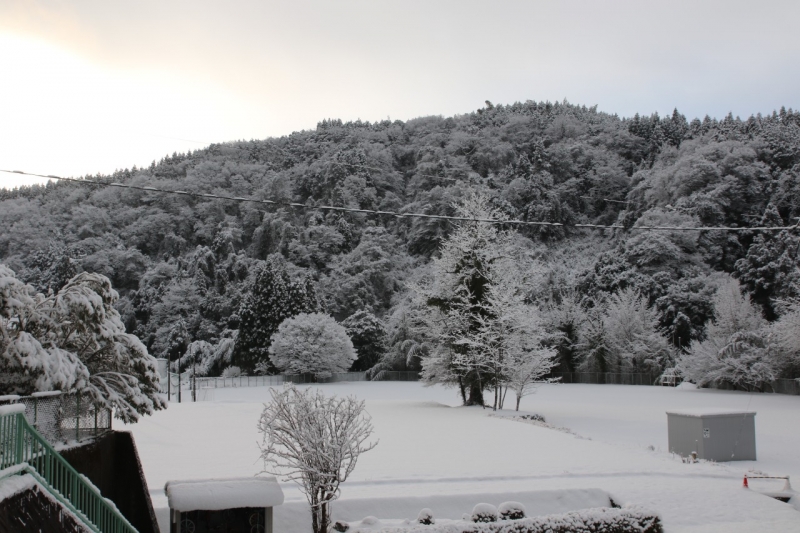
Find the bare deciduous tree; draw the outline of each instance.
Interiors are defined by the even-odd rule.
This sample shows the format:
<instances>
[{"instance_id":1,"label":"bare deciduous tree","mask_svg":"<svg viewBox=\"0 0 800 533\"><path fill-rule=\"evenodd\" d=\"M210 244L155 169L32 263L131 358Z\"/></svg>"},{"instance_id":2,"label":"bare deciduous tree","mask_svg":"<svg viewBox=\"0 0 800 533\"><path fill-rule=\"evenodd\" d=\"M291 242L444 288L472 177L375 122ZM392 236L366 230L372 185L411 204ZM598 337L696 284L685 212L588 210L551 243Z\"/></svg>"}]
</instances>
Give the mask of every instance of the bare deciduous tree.
<instances>
[{"instance_id":1,"label":"bare deciduous tree","mask_svg":"<svg viewBox=\"0 0 800 533\"><path fill-rule=\"evenodd\" d=\"M299 484L305 493L311 508L313 533L327 533L330 522L330 503L340 495L340 486L352 472L361 453L368 451L376 446L378 442L367 442L373 430L369 416L364 409L364 402L352 397L326 397L321 391L303 390L290 386L283 390L271 390L272 402L266 405L259 421L258 427L263 436L261 455L265 462L264 472L282 476Z\"/></svg>"}]
</instances>

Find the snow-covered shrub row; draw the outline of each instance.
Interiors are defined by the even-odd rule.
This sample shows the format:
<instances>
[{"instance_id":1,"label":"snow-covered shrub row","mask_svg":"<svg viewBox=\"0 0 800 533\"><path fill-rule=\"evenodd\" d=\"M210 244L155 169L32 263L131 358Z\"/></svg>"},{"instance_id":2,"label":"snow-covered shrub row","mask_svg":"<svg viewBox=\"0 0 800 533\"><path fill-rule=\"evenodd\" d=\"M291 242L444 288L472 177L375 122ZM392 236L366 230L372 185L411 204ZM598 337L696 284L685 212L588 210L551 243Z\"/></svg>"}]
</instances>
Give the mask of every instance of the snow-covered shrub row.
<instances>
[{"instance_id":1,"label":"snow-covered shrub row","mask_svg":"<svg viewBox=\"0 0 800 533\"><path fill-rule=\"evenodd\" d=\"M351 524L350 533L487 533L663 533L663 528L659 517L655 513L640 507L633 506L625 508L594 508L566 513L532 517L515 520L501 520L493 522L475 522L466 520L456 521L441 521L433 525L423 525L417 522L408 522L407 525L378 528L373 520Z\"/></svg>"}]
</instances>

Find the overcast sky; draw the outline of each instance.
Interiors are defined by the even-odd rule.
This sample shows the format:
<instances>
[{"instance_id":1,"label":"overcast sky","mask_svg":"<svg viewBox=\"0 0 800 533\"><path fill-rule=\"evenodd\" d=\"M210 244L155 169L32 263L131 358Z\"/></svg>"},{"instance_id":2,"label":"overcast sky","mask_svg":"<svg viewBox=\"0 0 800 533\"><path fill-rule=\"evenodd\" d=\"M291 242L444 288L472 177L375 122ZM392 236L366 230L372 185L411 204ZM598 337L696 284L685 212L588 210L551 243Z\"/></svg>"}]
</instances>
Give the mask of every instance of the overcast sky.
<instances>
[{"instance_id":1,"label":"overcast sky","mask_svg":"<svg viewBox=\"0 0 800 533\"><path fill-rule=\"evenodd\" d=\"M187 1L45 1L3 0L0 4L0 168L72 176L145 165L168 154L201 148L211 142L279 136L313 127L323 118L378 120L467 113L483 106L485 100L503 104L529 100L566 100L623 116L670 112L676 107L688 117L765 114L782 106L800 108L800 31L800 1L721 1L613 1L587 0L521 1L437 0ZM0 185L10 186L33 181L0 174Z\"/></svg>"}]
</instances>

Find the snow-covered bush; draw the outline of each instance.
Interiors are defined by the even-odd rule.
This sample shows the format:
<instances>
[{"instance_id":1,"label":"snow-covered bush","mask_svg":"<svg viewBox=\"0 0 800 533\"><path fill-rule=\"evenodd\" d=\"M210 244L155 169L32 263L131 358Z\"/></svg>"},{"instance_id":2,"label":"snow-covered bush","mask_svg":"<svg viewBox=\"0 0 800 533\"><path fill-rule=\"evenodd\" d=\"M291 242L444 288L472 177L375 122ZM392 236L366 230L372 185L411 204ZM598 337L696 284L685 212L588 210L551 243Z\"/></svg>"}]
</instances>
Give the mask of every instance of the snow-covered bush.
<instances>
[{"instance_id":1,"label":"snow-covered bush","mask_svg":"<svg viewBox=\"0 0 800 533\"><path fill-rule=\"evenodd\" d=\"M498 507L498 512L501 519L506 520L516 520L526 518L524 506L520 503L514 501L502 502Z\"/></svg>"},{"instance_id":2,"label":"snow-covered bush","mask_svg":"<svg viewBox=\"0 0 800 533\"><path fill-rule=\"evenodd\" d=\"M435 520L431 509L427 508L423 508L419 513L417 519L418 523L426 525L430 525L435 524Z\"/></svg>"},{"instance_id":3,"label":"snow-covered bush","mask_svg":"<svg viewBox=\"0 0 800 533\"><path fill-rule=\"evenodd\" d=\"M496 522L498 519L498 509L493 505L486 503L479 503L474 506L471 515L471 521L478 523Z\"/></svg>"},{"instance_id":4,"label":"snow-covered bush","mask_svg":"<svg viewBox=\"0 0 800 533\"><path fill-rule=\"evenodd\" d=\"M222 378L229 378L238 377L242 375L241 369L237 366L230 366L226 367L222 373Z\"/></svg>"},{"instance_id":5,"label":"snow-covered bush","mask_svg":"<svg viewBox=\"0 0 800 533\"><path fill-rule=\"evenodd\" d=\"M319 390L286 387L282 390L271 389L272 401L264 407L257 427L263 436L261 455L265 465L265 472L295 481L303 490L311 507L313 533L328 533L330 522L330 504L340 495L340 486L348 477L355 467L360 454L372 449L378 442L367 442L373 430L369 416L364 410L364 403L351 396L345 398L327 397Z\"/></svg>"},{"instance_id":6,"label":"snow-covered bush","mask_svg":"<svg viewBox=\"0 0 800 533\"><path fill-rule=\"evenodd\" d=\"M0 264L0 394L21 394L58 389L65 391L81 391L91 396L96 403L113 409L116 417L128 422L136 421L141 414L148 414L167 406L159 394L159 377L155 360L136 336L127 333L114 304L119 297L106 276L84 272L72 278L55 294L43 295L17 280L13 271Z\"/></svg>"},{"instance_id":7,"label":"snow-covered bush","mask_svg":"<svg viewBox=\"0 0 800 533\"><path fill-rule=\"evenodd\" d=\"M271 361L282 373L295 374L312 373L318 378L328 377L334 372L346 372L357 357L353 345L344 328L328 315L321 313L301 313L282 322L277 331L272 337L269 352Z\"/></svg>"},{"instance_id":8,"label":"snow-covered bush","mask_svg":"<svg viewBox=\"0 0 800 533\"><path fill-rule=\"evenodd\" d=\"M332 526L334 530L340 533L344 533L350 529L350 525L346 522L342 521L336 521Z\"/></svg>"}]
</instances>

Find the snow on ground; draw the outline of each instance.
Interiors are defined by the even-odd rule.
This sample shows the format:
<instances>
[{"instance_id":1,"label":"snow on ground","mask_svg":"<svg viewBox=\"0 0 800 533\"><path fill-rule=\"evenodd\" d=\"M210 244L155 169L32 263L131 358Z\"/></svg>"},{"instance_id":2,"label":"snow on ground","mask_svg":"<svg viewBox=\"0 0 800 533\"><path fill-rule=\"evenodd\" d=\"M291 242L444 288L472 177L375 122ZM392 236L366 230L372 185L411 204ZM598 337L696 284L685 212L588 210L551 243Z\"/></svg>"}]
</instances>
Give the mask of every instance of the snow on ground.
<instances>
[{"instance_id":1,"label":"snow on ground","mask_svg":"<svg viewBox=\"0 0 800 533\"><path fill-rule=\"evenodd\" d=\"M341 505L334 504L334 518L356 521L369 514L388 519L416 518L407 508L419 502L460 494L466 498L463 512L469 512L478 499L496 505L515 494L524 497L534 491L595 488L608 492L617 502L639 504L660 512L668 532L703 532L800 531L800 513L791 506L741 488L742 476L749 468L773 475L791 475L800 484L800 397L794 396L636 386L592 385L546 385L522 402L521 410L543 415L550 425L568 428L572 433L489 415L491 410L459 407L456 391L412 382L362 382L317 385L329 394L353 394L365 400L380 442L376 448L362 456L351 478L343 486ZM165 526L167 503L162 491L166 480L256 475L261 470L256 423L269 394L267 387L212 390L204 402L176 404L131 426L160 522ZM756 410L758 462L686 464L667 452L666 410L699 407ZM276 509L276 525L283 531L308 531L306 502L295 486L285 482L286 504ZM776 480L753 481L752 488L775 489ZM363 512L373 504L375 511Z\"/></svg>"}]
</instances>

